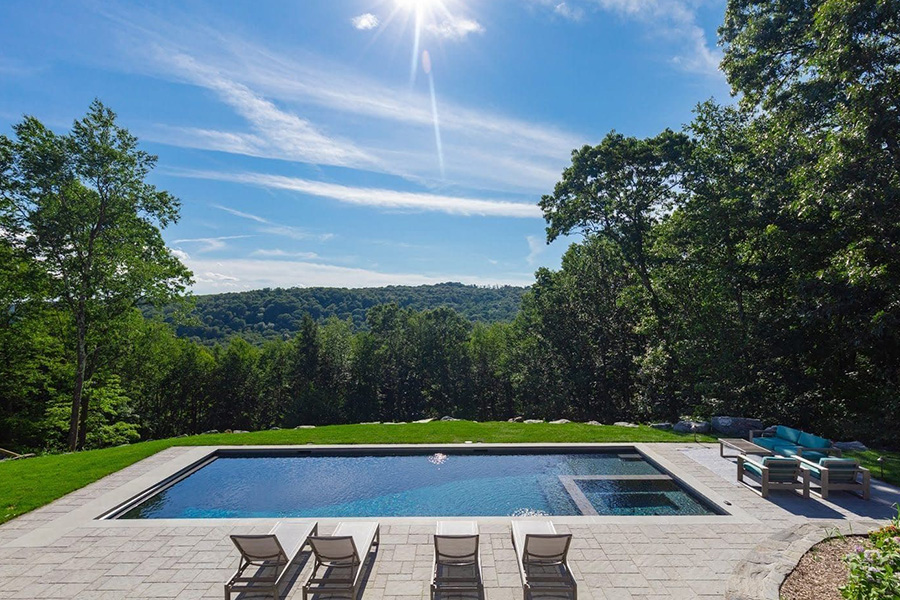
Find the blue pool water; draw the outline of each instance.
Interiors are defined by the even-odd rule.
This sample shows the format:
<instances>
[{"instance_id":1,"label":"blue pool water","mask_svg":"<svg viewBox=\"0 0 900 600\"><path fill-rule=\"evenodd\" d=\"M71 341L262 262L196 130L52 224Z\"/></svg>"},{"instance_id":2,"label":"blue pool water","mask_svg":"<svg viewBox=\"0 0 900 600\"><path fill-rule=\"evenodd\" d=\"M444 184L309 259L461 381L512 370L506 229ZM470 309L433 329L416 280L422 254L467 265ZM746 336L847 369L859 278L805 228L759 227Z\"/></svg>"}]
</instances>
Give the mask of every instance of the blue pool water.
<instances>
[{"instance_id":1,"label":"blue pool water","mask_svg":"<svg viewBox=\"0 0 900 600\"><path fill-rule=\"evenodd\" d=\"M717 514L671 479L660 479L661 471L632 451L619 454L611 452L580 453L480 454L273 456L222 456L122 514L118 518L372 517L383 516L492 516L593 514L583 509L585 498L600 515L624 515ZM602 479L578 479L583 476L608 476ZM658 476L651 480L639 480L634 476ZM581 496L581 507L573 496ZM580 492L573 493L572 481ZM569 490L562 482L569 479Z\"/></svg>"}]
</instances>

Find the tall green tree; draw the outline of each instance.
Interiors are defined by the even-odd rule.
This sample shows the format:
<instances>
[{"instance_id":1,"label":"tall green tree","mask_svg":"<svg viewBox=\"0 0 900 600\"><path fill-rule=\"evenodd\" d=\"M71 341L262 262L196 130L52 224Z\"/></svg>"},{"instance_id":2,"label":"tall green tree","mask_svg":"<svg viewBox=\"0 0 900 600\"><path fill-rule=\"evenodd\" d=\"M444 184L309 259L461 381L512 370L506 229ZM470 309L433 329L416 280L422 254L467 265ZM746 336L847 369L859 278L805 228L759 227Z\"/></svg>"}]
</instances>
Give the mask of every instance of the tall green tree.
<instances>
[{"instance_id":1,"label":"tall green tree","mask_svg":"<svg viewBox=\"0 0 900 600\"><path fill-rule=\"evenodd\" d=\"M99 101L94 101L85 117L75 122L69 134L56 134L32 116L13 126L15 139L2 141L8 155L2 175L3 239L23 252L46 280L46 296L64 308L71 318L75 368L67 444L72 451L84 446L91 398L84 390L98 366L100 355L114 344L118 320L140 303L166 303L183 292L190 279L190 273L167 248L159 230L178 220L179 200L145 181L156 163L156 157L138 149L138 139L116 123L116 115Z\"/></svg>"}]
</instances>

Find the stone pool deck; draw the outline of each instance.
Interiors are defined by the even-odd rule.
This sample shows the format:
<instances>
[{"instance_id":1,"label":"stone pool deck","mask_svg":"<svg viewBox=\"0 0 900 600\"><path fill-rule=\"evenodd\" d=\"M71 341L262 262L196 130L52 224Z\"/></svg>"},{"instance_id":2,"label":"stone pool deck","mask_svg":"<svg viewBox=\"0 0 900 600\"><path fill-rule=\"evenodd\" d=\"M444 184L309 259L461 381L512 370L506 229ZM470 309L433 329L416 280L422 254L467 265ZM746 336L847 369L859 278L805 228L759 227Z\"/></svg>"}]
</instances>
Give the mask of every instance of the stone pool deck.
<instances>
[{"instance_id":1,"label":"stone pool deck","mask_svg":"<svg viewBox=\"0 0 900 600\"><path fill-rule=\"evenodd\" d=\"M734 483L733 462L718 457L718 444L636 444L658 458L678 476L726 506L734 515L710 517L606 517L554 518L558 530L574 534L570 562L579 584L579 599L610 600L682 598L721 599L777 598L777 588L784 574L814 540L833 530L861 533L896 514L890 505L900 501L900 490L873 481L873 501L865 502L846 493L837 493L827 502L815 497L807 501L789 492L776 492L767 500ZM223 597L223 584L233 572L237 561L229 533L267 533L275 520L96 521L96 517L181 464L192 462L201 450L194 448L170 448L0 527L0 598L103 600L165 598L184 600ZM395 519L382 519L382 546L368 565L362 600L408 600L428 598L435 518ZM479 519L486 598L490 600L518 600L522 592L506 519ZM283 598L298 599L311 561L303 560ZM320 533L330 533L336 520L320 520Z\"/></svg>"}]
</instances>

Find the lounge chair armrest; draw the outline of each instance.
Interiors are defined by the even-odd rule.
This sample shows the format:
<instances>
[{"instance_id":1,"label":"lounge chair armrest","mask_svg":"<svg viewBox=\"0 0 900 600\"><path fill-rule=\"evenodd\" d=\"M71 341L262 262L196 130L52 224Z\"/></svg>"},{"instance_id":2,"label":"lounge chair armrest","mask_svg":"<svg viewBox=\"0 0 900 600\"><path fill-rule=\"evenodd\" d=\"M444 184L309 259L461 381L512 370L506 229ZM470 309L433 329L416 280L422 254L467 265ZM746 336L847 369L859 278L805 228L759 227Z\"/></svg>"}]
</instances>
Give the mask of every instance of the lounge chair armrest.
<instances>
[{"instance_id":1,"label":"lounge chair armrest","mask_svg":"<svg viewBox=\"0 0 900 600\"><path fill-rule=\"evenodd\" d=\"M754 460L747 455L740 455L736 458L738 458L738 462L741 466L744 463L749 463L754 465L762 470L768 470L768 467L764 465L761 461Z\"/></svg>"}]
</instances>

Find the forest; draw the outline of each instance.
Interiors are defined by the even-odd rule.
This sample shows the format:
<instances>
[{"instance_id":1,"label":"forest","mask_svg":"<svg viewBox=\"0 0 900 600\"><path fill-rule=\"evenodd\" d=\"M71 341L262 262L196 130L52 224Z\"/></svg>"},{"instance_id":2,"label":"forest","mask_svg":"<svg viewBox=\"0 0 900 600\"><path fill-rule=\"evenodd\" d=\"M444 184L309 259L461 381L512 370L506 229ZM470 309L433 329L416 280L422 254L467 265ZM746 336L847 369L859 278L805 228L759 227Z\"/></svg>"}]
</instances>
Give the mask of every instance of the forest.
<instances>
[{"instance_id":1,"label":"forest","mask_svg":"<svg viewBox=\"0 0 900 600\"><path fill-rule=\"evenodd\" d=\"M0 301L6 308L0 317L0 446L23 450L81 449L206 431L442 417L496 420L513 417L651 421L720 414L753 416L842 439L856 438L883 447L900 446L900 122L900 4L881 0L784 2L730 0L720 32L724 68L735 97L727 103L701 102L690 123L641 139L612 131L597 144L576 149L553 191L540 198L549 240L577 233L558 270L540 269L512 319L506 320L518 290L505 290L491 307L472 299L431 309L385 294L386 304L352 300L317 314L297 296L267 317L256 300L184 299L191 275L166 247L160 231L178 218L179 200L145 182L156 161L98 100L68 134L57 134L30 116L0 140ZM175 304L212 316L194 329L159 318ZM228 307L254 305L251 320ZM255 328L260 322L276 324L271 336ZM159 313L147 316L139 309L153 305Z\"/></svg>"},{"instance_id":2,"label":"forest","mask_svg":"<svg viewBox=\"0 0 900 600\"><path fill-rule=\"evenodd\" d=\"M435 285L405 286L389 286L378 288L279 288L197 296L187 312L177 303L160 310L147 305L143 313L150 318L162 318L175 327L176 335L211 345L224 342L235 334L257 345L269 340L291 338L298 332L304 316L308 315L320 323L332 317L352 321L355 328L366 328L366 312L376 305L395 303L402 308L418 310L446 307L454 309L467 320L481 322L511 321L515 316L526 288L510 286L484 287L449 282Z\"/></svg>"}]
</instances>

